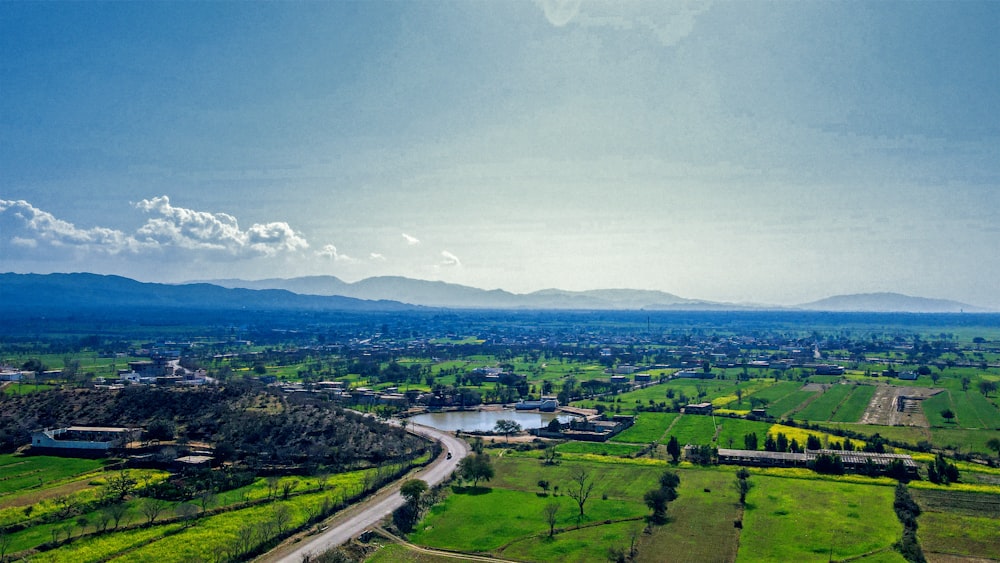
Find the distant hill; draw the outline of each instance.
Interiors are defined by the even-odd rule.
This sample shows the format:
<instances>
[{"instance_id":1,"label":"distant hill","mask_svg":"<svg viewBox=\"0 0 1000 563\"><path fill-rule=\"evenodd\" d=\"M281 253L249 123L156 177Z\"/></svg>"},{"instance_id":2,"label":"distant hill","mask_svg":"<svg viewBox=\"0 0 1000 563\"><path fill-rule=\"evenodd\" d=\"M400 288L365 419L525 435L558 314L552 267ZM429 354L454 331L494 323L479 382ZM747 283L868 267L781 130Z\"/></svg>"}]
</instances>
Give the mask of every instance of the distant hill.
<instances>
[{"instance_id":1,"label":"distant hill","mask_svg":"<svg viewBox=\"0 0 1000 563\"><path fill-rule=\"evenodd\" d=\"M989 312L986 309L955 301L910 296L896 293L868 293L862 294L839 295L800 305L799 309L839 312L892 312L927 313Z\"/></svg>"},{"instance_id":2,"label":"distant hill","mask_svg":"<svg viewBox=\"0 0 1000 563\"><path fill-rule=\"evenodd\" d=\"M273 289L266 290L232 289L205 283L174 285L141 282L123 277L82 273L38 275L5 273L0 275L0 311L53 311L93 310L128 307L137 308L220 310L324 310L363 311L392 311L415 310L414 306L388 301L369 301L337 296L300 295L287 290Z\"/></svg>"},{"instance_id":3,"label":"distant hill","mask_svg":"<svg viewBox=\"0 0 1000 563\"><path fill-rule=\"evenodd\" d=\"M486 290L447 282L419 280L396 276L372 277L351 284L333 276L312 276L287 279L269 279L250 281L233 279L211 280L206 282L230 288L269 289L282 289L298 293L332 296L336 295L371 300L390 300L429 307L493 309L657 310L664 309L738 309L742 307L736 305L688 299L664 292L647 290L615 289L576 291L548 289L525 294L517 294L498 289Z\"/></svg>"}]
</instances>

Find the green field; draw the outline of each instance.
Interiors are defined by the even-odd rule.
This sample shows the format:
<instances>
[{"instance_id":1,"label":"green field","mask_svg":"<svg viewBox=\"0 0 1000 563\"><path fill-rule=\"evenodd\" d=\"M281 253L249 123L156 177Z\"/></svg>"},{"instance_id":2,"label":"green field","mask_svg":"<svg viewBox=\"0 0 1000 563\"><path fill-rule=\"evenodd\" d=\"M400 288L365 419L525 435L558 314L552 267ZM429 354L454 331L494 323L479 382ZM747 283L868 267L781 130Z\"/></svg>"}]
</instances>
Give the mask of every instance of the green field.
<instances>
[{"instance_id":1,"label":"green field","mask_svg":"<svg viewBox=\"0 0 1000 563\"><path fill-rule=\"evenodd\" d=\"M991 429L1000 429L1000 411L979 392L975 391L946 390L922 402L922 406L930 424L934 427L974 429L978 428ZM949 422L941 416L941 412L946 409L952 410L956 416L953 421Z\"/></svg>"},{"instance_id":2,"label":"green field","mask_svg":"<svg viewBox=\"0 0 1000 563\"><path fill-rule=\"evenodd\" d=\"M940 554L957 555L988 559L1000 559L1000 519L980 516L971 516L949 512L937 512L925 511L919 518L918 537L925 555Z\"/></svg>"},{"instance_id":3,"label":"green field","mask_svg":"<svg viewBox=\"0 0 1000 563\"><path fill-rule=\"evenodd\" d=\"M578 442L572 441L557 445L556 448L557 452L562 453L587 454L622 457L628 457L637 453L642 450L643 446L608 442L601 443L587 442Z\"/></svg>"},{"instance_id":4,"label":"green field","mask_svg":"<svg viewBox=\"0 0 1000 563\"><path fill-rule=\"evenodd\" d=\"M660 441L669 426L680 415L676 413L664 413L644 412L636 415L635 424L611 439L612 442L647 444L654 441Z\"/></svg>"},{"instance_id":5,"label":"green field","mask_svg":"<svg viewBox=\"0 0 1000 563\"><path fill-rule=\"evenodd\" d=\"M710 444L715 436L716 429L714 421L716 417L703 415L682 415L673 426L668 435L663 441L665 443L669 440L669 436L675 436L678 440L681 446L688 444Z\"/></svg>"},{"instance_id":6,"label":"green field","mask_svg":"<svg viewBox=\"0 0 1000 563\"><path fill-rule=\"evenodd\" d=\"M852 388L853 390L849 397L841 403L836 411L828 420L835 422L847 422L854 423L860 420L871 400L876 390L875 386L869 385L857 385Z\"/></svg>"},{"instance_id":7,"label":"green field","mask_svg":"<svg viewBox=\"0 0 1000 563\"><path fill-rule=\"evenodd\" d=\"M54 457L46 456L21 456L9 454L0 455L0 501L7 495L14 493L20 493L28 489L41 487L86 473L100 470L103 466L103 462L99 460Z\"/></svg>"},{"instance_id":8,"label":"green field","mask_svg":"<svg viewBox=\"0 0 1000 563\"><path fill-rule=\"evenodd\" d=\"M805 407L795 414L795 418L800 420L815 421L826 421L830 419L844 400L850 395L853 390L853 386L843 385L833 385Z\"/></svg>"},{"instance_id":9,"label":"green field","mask_svg":"<svg viewBox=\"0 0 1000 563\"><path fill-rule=\"evenodd\" d=\"M741 563L755 561L827 561L829 557L843 559L889 548L899 539L903 529L893 510L893 488L831 481L787 479L758 475L752 477L755 486L748 495L737 561Z\"/></svg>"},{"instance_id":10,"label":"green field","mask_svg":"<svg viewBox=\"0 0 1000 563\"><path fill-rule=\"evenodd\" d=\"M721 428L717 442L716 447L741 449L744 448L744 438L747 434L756 433L758 440L758 448L763 448L764 439L772 425L770 422L752 421L736 418L720 417L716 417L715 421Z\"/></svg>"}]
</instances>

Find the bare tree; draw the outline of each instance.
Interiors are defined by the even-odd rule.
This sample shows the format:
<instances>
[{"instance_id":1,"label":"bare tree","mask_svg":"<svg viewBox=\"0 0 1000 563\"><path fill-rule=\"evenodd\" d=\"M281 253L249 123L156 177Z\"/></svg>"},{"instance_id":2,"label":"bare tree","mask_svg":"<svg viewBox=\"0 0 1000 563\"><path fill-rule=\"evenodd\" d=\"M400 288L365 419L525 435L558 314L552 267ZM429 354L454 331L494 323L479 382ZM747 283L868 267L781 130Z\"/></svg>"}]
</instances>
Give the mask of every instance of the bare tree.
<instances>
[{"instance_id":1,"label":"bare tree","mask_svg":"<svg viewBox=\"0 0 1000 563\"><path fill-rule=\"evenodd\" d=\"M557 521L557 514L560 508L559 504L556 500L545 505L543 512L546 522L549 526L549 536L550 538L554 536L554 528Z\"/></svg>"},{"instance_id":2,"label":"bare tree","mask_svg":"<svg viewBox=\"0 0 1000 563\"><path fill-rule=\"evenodd\" d=\"M273 498L277 493L280 483L279 477L275 476L270 476L266 478L266 482L268 491L268 499Z\"/></svg>"},{"instance_id":3,"label":"bare tree","mask_svg":"<svg viewBox=\"0 0 1000 563\"><path fill-rule=\"evenodd\" d=\"M152 525L157 517L164 511L167 505L167 501L150 497L146 497L139 505L140 512L147 518L147 525Z\"/></svg>"},{"instance_id":4,"label":"bare tree","mask_svg":"<svg viewBox=\"0 0 1000 563\"><path fill-rule=\"evenodd\" d=\"M216 494L212 491L207 489L198 493L197 498L199 505L201 508L202 514L206 512L208 507L215 502L216 498Z\"/></svg>"},{"instance_id":5,"label":"bare tree","mask_svg":"<svg viewBox=\"0 0 1000 563\"><path fill-rule=\"evenodd\" d=\"M199 512L198 506L192 503L185 502L180 504L175 507L175 512L178 518L186 522L192 521Z\"/></svg>"},{"instance_id":6,"label":"bare tree","mask_svg":"<svg viewBox=\"0 0 1000 563\"><path fill-rule=\"evenodd\" d=\"M114 529L117 529L122 519L125 515L128 509L127 505L123 503L116 503L108 506L104 509L114 522Z\"/></svg>"},{"instance_id":7,"label":"bare tree","mask_svg":"<svg viewBox=\"0 0 1000 563\"><path fill-rule=\"evenodd\" d=\"M0 563L4 562L6 558L6 552L9 548L12 541L12 538L10 534L6 532L4 528L0 527Z\"/></svg>"},{"instance_id":8,"label":"bare tree","mask_svg":"<svg viewBox=\"0 0 1000 563\"><path fill-rule=\"evenodd\" d=\"M581 519L584 514L584 506L592 492L595 483L590 478L590 474L582 467L577 467L570 475L571 484L568 488L566 494L575 500L579 507L579 516Z\"/></svg>"}]
</instances>

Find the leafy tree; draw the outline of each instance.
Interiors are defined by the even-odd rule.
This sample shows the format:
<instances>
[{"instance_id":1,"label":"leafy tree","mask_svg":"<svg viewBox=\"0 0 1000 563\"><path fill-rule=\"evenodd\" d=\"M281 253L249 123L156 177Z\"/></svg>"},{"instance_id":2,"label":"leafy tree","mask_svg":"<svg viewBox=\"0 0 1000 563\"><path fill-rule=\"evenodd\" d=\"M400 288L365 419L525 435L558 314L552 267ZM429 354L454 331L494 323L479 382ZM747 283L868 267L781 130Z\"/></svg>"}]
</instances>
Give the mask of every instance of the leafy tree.
<instances>
[{"instance_id":1,"label":"leafy tree","mask_svg":"<svg viewBox=\"0 0 1000 563\"><path fill-rule=\"evenodd\" d=\"M594 483L589 474L583 467L576 467L570 475L571 484L566 494L572 498L577 502L579 509L579 517L584 516L584 506L592 492Z\"/></svg>"},{"instance_id":2,"label":"leafy tree","mask_svg":"<svg viewBox=\"0 0 1000 563\"><path fill-rule=\"evenodd\" d=\"M747 469L742 467L736 471L736 480L734 484L736 489L739 494L739 501L741 505L745 505L745 500L747 494L754 485L749 480L750 475L751 475Z\"/></svg>"},{"instance_id":3,"label":"leafy tree","mask_svg":"<svg viewBox=\"0 0 1000 563\"><path fill-rule=\"evenodd\" d=\"M681 448L677 439L676 436L671 436L666 448L667 449L667 453L671 456L673 463L677 463L679 459L681 452Z\"/></svg>"},{"instance_id":4,"label":"leafy tree","mask_svg":"<svg viewBox=\"0 0 1000 563\"><path fill-rule=\"evenodd\" d=\"M462 459L459 464L458 469L459 473L464 479L473 481L473 488L477 487L480 480L489 481L494 477L495 471L492 465L489 455L485 453L476 453Z\"/></svg>"},{"instance_id":5,"label":"leafy tree","mask_svg":"<svg viewBox=\"0 0 1000 563\"><path fill-rule=\"evenodd\" d=\"M947 422L952 422L956 415L951 409L943 409L940 414Z\"/></svg>"},{"instance_id":6,"label":"leafy tree","mask_svg":"<svg viewBox=\"0 0 1000 563\"><path fill-rule=\"evenodd\" d=\"M822 445L819 437L811 434L807 438L806 449L813 450L817 450L822 449Z\"/></svg>"},{"instance_id":7,"label":"leafy tree","mask_svg":"<svg viewBox=\"0 0 1000 563\"><path fill-rule=\"evenodd\" d=\"M993 437L986 441L986 447L997 452L998 457L1000 457L1000 438Z\"/></svg>"},{"instance_id":8,"label":"leafy tree","mask_svg":"<svg viewBox=\"0 0 1000 563\"><path fill-rule=\"evenodd\" d=\"M548 480L542 479L537 482L537 484L541 489L543 493L543 494L547 495L548 494L548 490L550 487L550 483Z\"/></svg>"},{"instance_id":9,"label":"leafy tree","mask_svg":"<svg viewBox=\"0 0 1000 563\"><path fill-rule=\"evenodd\" d=\"M658 488L648 491L644 496L644 501L647 506L652 512L650 519L654 524L662 524L666 522L668 504L677 498L677 493L676 488L680 483L679 477L675 472L667 471L660 478Z\"/></svg>"},{"instance_id":10,"label":"leafy tree","mask_svg":"<svg viewBox=\"0 0 1000 563\"><path fill-rule=\"evenodd\" d=\"M757 450L758 446L758 438L756 433L752 432L744 435L744 446L746 450Z\"/></svg>"},{"instance_id":11,"label":"leafy tree","mask_svg":"<svg viewBox=\"0 0 1000 563\"><path fill-rule=\"evenodd\" d=\"M509 434L519 432L523 429L520 424L513 420L501 419L495 423L494 431L505 435L506 440L509 442Z\"/></svg>"},{"instance_id":12,"label":"leafy tree","mask_svg":"<svg viewBox=\"0 0 1000 563\"><path fill-rule=\"evenodd\" d=\"M418 479L411 479L404 482L400 488L400 493L407 503L412 505L418 508L423 494L428 490L428 486L425 481Z\"/></svg>"},{"instance_id":13,"label":"leafy tree","mask_svg":"<svg viewBox=\"0 0 1000 563\"><path fill-rule=\"evenodd\" d=\"M980 380L978 384L978 388L983 395L988 397L992 393L997 391L997 383L992 381L986 380Z\"/></svg>"}]
</instances>

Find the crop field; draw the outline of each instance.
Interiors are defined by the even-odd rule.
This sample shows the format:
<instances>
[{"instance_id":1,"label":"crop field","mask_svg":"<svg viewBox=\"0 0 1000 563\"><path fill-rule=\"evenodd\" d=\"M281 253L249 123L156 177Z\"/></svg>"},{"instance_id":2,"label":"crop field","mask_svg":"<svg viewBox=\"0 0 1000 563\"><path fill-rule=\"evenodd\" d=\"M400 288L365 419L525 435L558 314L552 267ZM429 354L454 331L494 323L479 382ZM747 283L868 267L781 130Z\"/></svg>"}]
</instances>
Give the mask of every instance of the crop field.
<instances>
[{"instance_id":1,"label":"crop field","mask_svg":"<svg viewBox=\"0 0 1000 563\"><path fill-rule=\"evenodd\" d=\"M62 481L86 473L100 470L103 464L100 460L95 460L41 456L19 456L11 454L0 455L0 506L2 506L4 496L22 492L27 489L48 485L56 481Z\"/></svg>"},{"instance_id":2,"label":"crop field","mask_svg":"<svg viewBox=\"0 0 1000 563\"><path fill-rule=\"evenodd\" d=\"M715 421L721 428L717 442L717 447L740 449L744 449L744 438L747 434L756 433L758 440L758 448L763 448L764 438L773 424L768 422L744 420L738 418L716 417Z\"/></svg>"},{"instance_id":3,"label":"crop field","mask_svg":"<svg viewBox=\"0 0 1000 563\"><path fill-rule=\"evenodd\" d=\"M733 471L725 470L679 469L680 482L678 498L668 506L668 524L654 527L652 534L641 538L639 545L639 556L637 561L645 563L661 563L696 561L735 561L740 533L732 524L739 518L741 510L738 504L738 497L732 484L734 480Z\"/></svg>"},{"instance_id":4,"label":"crop field","mask_svg":"<svg viewBox=\"0 0 1000 563\"><path fill-rule=\"evenodd\" d=\"M989 439L996 436L998 432L991 430L977 429L931 428L932 440L934 444L949 449L958 449L963 452L977 452L985 454L995 454L995 451L989 449L986 444Z\"/></svg>"},{"instance_id":5,"label":"crop field","mask_svg":"<svg viewBox=\"0 0 1000 563\"><path fill-rule=\"evenodd\" d=\"M676 436L681 446L687 444L710 444L715 436L716 428L714 422L714 417L703 415L682 415L674 424L668 436L663 439L664 444L669 438L669 436Z\"/></svg>"},{"instance_id":6,"label":"crop field","mask_svg":"<svg viewBox=\"0 0 1000 563\"><path fill-rule=\"evenodd\" d=\"M647 444L651 442L661 440L668 428L678 417L679 413L663 413L645 412L637 415L634 425L612 438L612 442Z\"/></svg>"},{"instance_id":7,"label":"crop field","mask_svg":"<svg viewBox=\"0 0 1000 563\"><path fill-rule=\"evenodd\" d=\"M796 413L795 418L800 420L815 421L827 421L837 411L839 406L853 390L853 386L843 385L834 385L828 389L802 409Z\"/></svg>"},{"instance_id":8,"label":"crop field","mask_svg":"<svg viewBox=\"0 0 1000 563\"><path fill-rule=\"evenodd\" d=\"M556 447L557 452L561 453L584 454L593 454L607 456L628 457L640 451L643 446L608 442L600 443L571 441L561 444Z\"/></svg>"},{"instance_id":9,"label":"crop field","mask_svg":"<svg viewBox=\"0 0 1000 563\"><path fill-rule=\"evenodd\" d=\"M925 511L918 517L918 537L925 555L944 554L989 559L1000 559L1000 519L944 512Z\"/></svg>"},{"instance_id":10,"label":"crop field","mask_svg":"<svg viewBox=\"0 0 1000 563\"><path fill-rule=\"evenodd\" d=\"M852 387L852 392L839 406L832 414L828 420L835 422L858 422L869 404L875 392L875 387L870 385L857 385Z\"/></svg>"},{"instance_id":11,"label":"crop field","mask_svg":"<svg viewBox=\"0 0 1000 563\"><path fill-rule=\"evenodd\" d=\"M931 427L974 428L982 428L995 429L1000 428L1000 411L981 394L975 391L947 390L923 401L922 407ZM949 422L941 416L941 411L951 409L956 415L954 422Z\"/></svg>"},{"instance_id":12,"label":"crop field","mask_svg":"<svg viewBox=\"0 0 1000 563\"><path fill-rule=\"evenodd\" d=\"M766 410L769 415L777 418L794 416L795 418L799 418L798 414L796 411L798 407L816 395L819 391L804 391L799 385L799 388L781 397L767 406Z\"/></svg>"},{"instance_id":13,"label":"crop field","mask_svg":"<svg viewBox=\"0 0 1000 563\"><path fill-rule=\"evenodd\" d=\"M755 474L752 479L755 485L748 495L737 561L827 561L831 554L833 559L844 559L888 548L899 539L903 529L893 510L893 487L865 485L832 481L785 479Z\"/></svg>"}]
</instances>

